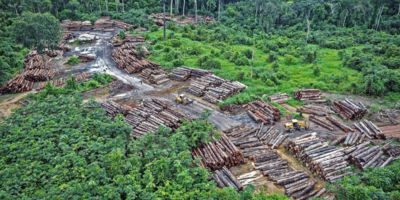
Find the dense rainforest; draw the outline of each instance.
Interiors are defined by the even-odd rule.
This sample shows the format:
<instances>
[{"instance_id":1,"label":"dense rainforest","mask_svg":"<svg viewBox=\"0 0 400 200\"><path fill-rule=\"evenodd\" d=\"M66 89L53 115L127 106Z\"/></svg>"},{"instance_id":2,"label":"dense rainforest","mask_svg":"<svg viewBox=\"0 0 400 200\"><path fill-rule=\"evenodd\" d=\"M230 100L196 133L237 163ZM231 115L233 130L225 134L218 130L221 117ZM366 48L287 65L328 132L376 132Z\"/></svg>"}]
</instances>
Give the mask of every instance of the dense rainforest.
<instances>
[{"instance_id":1,"label":"dense rainforest","mask_svg":"<svg viewBox=\"0 0 400 200\"><path fill-rule=\"evenodd\" d=\"M298 88L311 87L334 93L368 96L379 100L379 107L400 108L400 0L172 0L0 0L0 83L4 84L23 69L24 57L37 45L26 39L32 29L25 24L31 24L38 31L66 19L94 21L102 16L109 16L148 30L143 36L151 42L149 58L167 69L184 66L207 69L226 79L240 81L249 86L247 90L224 101L222 105L247 103L262 95L293 91ZM255 192L252 186L239 193L230 188L220 189L209 177L209 171L198 166L198 161L192 158L191 149L201 143L218 137L212 125L203 119L185 123L175 131L165 128L134 141L129 137L130 129L120 116L111 121L96 101L84 102L80 93L111 82L112 78L107 76L98 76L86 84L76 85L72 79L65 88L56 88L49 86L43 91L29 97L29 104L17 110L0 124L0 199L209 199L287 199L280 195L267 195ZM328 186L331 193L336 194L338 199L399 199L400 167L398 161L389 166L365 171ZM181 26L171 23L166 25L166 32L151 21L148 15L164 11L172 15L187 16L207 15L215 18L216 23ZM51 37L54 33L43 31L43 34ZM57 43L59 36L52 41ZM301 103L294 100L293 105Z\"/></svg>"}]
</instances>

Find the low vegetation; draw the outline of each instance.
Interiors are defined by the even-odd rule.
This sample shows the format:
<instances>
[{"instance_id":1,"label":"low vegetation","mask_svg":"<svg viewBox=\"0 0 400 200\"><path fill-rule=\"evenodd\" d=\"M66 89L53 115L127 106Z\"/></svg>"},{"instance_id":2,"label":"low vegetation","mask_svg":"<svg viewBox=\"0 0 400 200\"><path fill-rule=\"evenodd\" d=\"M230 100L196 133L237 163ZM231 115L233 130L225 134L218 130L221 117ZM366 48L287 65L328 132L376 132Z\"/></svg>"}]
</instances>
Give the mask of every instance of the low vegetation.
<instances>
[{"instance_id":1,"label":"low vegetation","mask_svg":"<svg viewBox=\"0 0 400 200\"><path fill-rule=\"evenodd\" d=\"M79 58L77 57L79 56L72 56L70 57L69 57L66 63L67 65L71 65L71 66L79 64L81 62Z\"/></svg>"}]
</instances>

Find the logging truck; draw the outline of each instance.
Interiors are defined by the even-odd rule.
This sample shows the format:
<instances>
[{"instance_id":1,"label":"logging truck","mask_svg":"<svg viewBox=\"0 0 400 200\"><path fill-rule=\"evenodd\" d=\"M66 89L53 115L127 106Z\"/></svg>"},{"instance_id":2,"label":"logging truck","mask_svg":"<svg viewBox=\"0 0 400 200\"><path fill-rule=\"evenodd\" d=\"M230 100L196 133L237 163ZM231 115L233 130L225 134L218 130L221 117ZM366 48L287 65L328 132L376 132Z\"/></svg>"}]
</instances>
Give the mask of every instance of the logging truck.
<instances>
[{"instance_id":1,"label":"logging truck","mask_svg":"<svg viewBox=\"0 0 400 200\"><path fill-rule=\"evenodd\" d=\"M300 121L296 119L292 119L292 121L287 123L284 125L286 130L286 131L291 132L296 130L300 131L307 130L309 127L309 122L307 121Z\"/></svg>"}]
</instances>

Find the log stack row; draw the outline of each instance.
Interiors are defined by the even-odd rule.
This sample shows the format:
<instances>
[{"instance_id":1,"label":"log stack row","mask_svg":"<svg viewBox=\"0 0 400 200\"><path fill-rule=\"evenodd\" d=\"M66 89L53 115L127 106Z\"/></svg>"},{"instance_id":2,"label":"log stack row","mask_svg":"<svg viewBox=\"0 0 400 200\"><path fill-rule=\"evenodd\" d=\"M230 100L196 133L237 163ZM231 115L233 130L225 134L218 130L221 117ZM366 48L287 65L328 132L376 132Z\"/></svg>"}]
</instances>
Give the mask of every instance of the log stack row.
<instances>
[{"instance_id":1,"label":"log stack row","mask_svg":"<svg viewBox=\"0 0 400 200\"><path fill-rule=\"evenodd\" d=\"M211 74L212 73L206 70L183 67L179 67L174 69L173 69L169 75L169 78L173 80L180 81L185 81L192 77L200 77Z\"/></svg>"},{"instance_id":2,"label":"log stack row","mask_svg":"<svg viewBox=\"0 0 400 200\"><path fill-rule=\"evenodd\" d=\"M192 154L195 157L199 157L203 166L207 168L212 170L216 170L220 169L224 167L230 167L245 163L244 162L244 158L242 152L232 143L228 137L223 134L219 140L208 143L201 146L197 148L193 149Z\"/></svg>"},{"instance_id":3,"label":"log stack row","mask_svg":"<svg viewBox=\"0 0 400 200\"><path fill-rule=\"evenodd\" d=\"M232 173L229 169L224 166L221 170L216 170L212 176L213 178L216 182L218 186L222 188L225 187L231 187L237 191L242 190L243 188L243 186L239 181Z\"/></svg>"},{"instance_id":4,"label":"log stack row","mask_svg":"<svg viewBox=\"0 0 400 200\"><path fill-rule=\"evenodd\" d=\"M137 73L146 80L147 80L151 83L156 84L161 84L165 83L169 81L165 71L163 70L156 64L147 60L139 55L139 52L135 49L137 45L133 42L127 42L123 44L114 48L112 55L113 59L117 64L118 68L119 68L129 74Z\"/></svg>"},{"instance_id":5,"label":"log stack row","mask_svg":"<svg viewBox=\"0 0 400 200\"><path fill-rule=\"evenodd\" d=\"M29 54L25 57L24 67L24 71L9 81L5 86L0 89L0 93L16 93L29 91L33 89L35 82L47 81L55 77L55 72L49 68L47 64L48 60L46 57L41 55L34 51Z\"/></svg>"},{"instance_id":6,"label":"log stack row","mask_svg":"<svg viewBox=\"0 0 400 200\"><path fill-rule=\"evenodd\" d=\"M352 120L357 120L362 118L367 112L368 111L364 104L363 104L360 102L355 102L349 99L344 99L346 100L336 101L334 102L332 108L332 110L336 112L338 114L345 119Z\"/></svg>"},{"instance_id":7,"label":"log stack row","mask_svg":"<svg viewBox=\"0 0 400 200\"><path fill-rule=\"evenodd\" d=\"M289 96L287 93L278 93L276 94L275 94L269 97L269 100L272 102L282 104L280 103L284 103L291 98Z\"/></svg>"},{"instance_id":8,"label":"log stack row","mask_svg":"<svg viewBox=\"0 0 400 200\"><path fill-rule=\"evenodd\" d=\"M382 167L383 167L391 163L395 158L395 157L385 155L384 152L380 146L371 146L369 141L363 143L356 146L350 147L348 147L345 151L345 152L348 156L349 161L358 167L358 168L363 170L367 168Z\"/></svg>"},{"instance_id":9,"label":"log stack row","mask_svg":"<svg viewBox=\"0 0 400 200\"><path fill-rule=\"evenodd\" d=\"M334 125L345 132L346 133L351 132L355 132L353 131L355 130L346 124L342 122L338 119L332 116L326 116L326 119L329 121Z\"/></svg>"},{"instance_id":10,"label":"log stack row","mask_svg":"<svg viewBox=\"0 0 400 200\"><path fill-rule=\"evenodd\" d=\"M274 124L275 121L279 121L280 119L280 113L279 109L270 104L260 100L257 100L246 105L245 107L247 111L247 113L252 119L258 123L270 124Z\"/></svg>"},{"instance_id":11,"label":"log stack row","mask_svg":"<svg viewBox=\"0 0 400 200\"><path fill-rule=\"evenodd\" d=\"M129 30L133 26L131 25L117 20L113 20L108 17L103 17L99 19L93 24L89 21L76 21L66 20L62 21L61 25L65 30L70 31L87 31L91 30L102 31L114 31L116 27L117 28L125 30Z\"/></svg>"},{"instance_id":12,"label":"log stack row","mask_svg":"<svg viewBox=\"0 0 400 200\"><path fill-rule=\"evenodd\" d=\"M359 144L364 142L365 138L365 135L362 134L357 132L351 132L346 135L346 137L343 142L343 145L347 146L351 146Z\"/></svg>"},{"instance_id":13,"label":"log stack row","mask_svg":"<svg viewBox=\"0 0 400 200\"><path fill-rule=\"evenodd\" d=\"M312 116L309 116L309 120L320 126L325 128L331 131L334 131L334 128L330 122L323 119L315 116L314 115L310 115Z\"/></svg>"},{"instance_id":14,"label":"log stack row","mask_svg":"<svg viewBox=\"0 0 400 200\"><path fill-rule=\"evenodd\" d=\"M288 140L286 147L296 158L304 163L311 171L325 180L331 182L333 182L341 178L347 174L347 170L350 168L346 159L346 156L343 148L338 148L334 146L328 144L321 139L316 136L316 133L309 133L304 135L294 138Z\"/></svg>"},{"instance_id":15,"label":"log stack row","mask_svg":"<svg viewBox=\"0 0 400 200\"><path fill-rule=\"evenodd\" d=\"M125 117L125 121L133 127L131 135L134 139L142 136L150 132L154 132L158 130L161 126L165 126L173 129L178 128L182 120L186 119L186 116L180 112L173 109L171 104L165 101L157 99L149 99L143 101L140 105L128 111L127 115Z\"/></svg>"},{"instance_id":16,"label":"log stack row","mask_svg":"<svg viewBox=\"0 0 400 200\"><path fill-rule=\"evenodd\" d=\"M295 92L294 95L296 99L308 102L316 102L314 103L324 102L326 101L323 96L321 91L317 89L303 89Z\"/></svg>"},{"instance_id":17,"label":"log stack row","mask_svg":"<svg viewBox=\"0 0 400 200\"><path fill-rule=\"evenodd\" d=\"M190 87L186 91L196 96L201 97L208 102L216 104L225 99L233 95L238 93L246 88L245 84L235 81L228 81L221 78L215 75L211 74L206 75L198 78L192 81Z\"/></svg>"},{"instance_id":18,"label":"log stack row","mask_svg":"<svg viewBox=\"0 0 400 200\"><path fill-rule=\"evenodd\" d=\"M384 152L388 155L392 157L396 158L400 157L400 146L393 146L389 145L391 146L385 147L383 148Z\"/></svg>"},{"instance_id":19,"label":"log stack row","mask_svg":"<svg viewBox=\"0 0 400 200\"><path fill-rule=\"evenodd\" d=\"M137 138L142 136L148 133L157 131L161 126L169 127L173 129L178 128L180 124L183 120L187 118L184 114L173 109L171 104L165 101L157 99L146 99L140 104L133 108L127 107L129 106L120 105L114 102L108 102L101 104L102 108L106 110L107 114L112 117L114 117L118 114L122 114L125 118L125 121L133 128L131 134L132 138Z\"/></svg>"},{"instance_id":20,"label":"log stack row","mask_svg":"<svg viewBox=\"0 0 400 200\"><path fill-rule=\"evenodd\" d=\"M279 130L271 126L272 127L264 127L263 123L256 131L255 135L258 139L262 141L273 149L275 149L279 147L289 136L289 134Z\"/></svg>"},{"instance_id":21,"label":"log stack row","mask_svg":"<svg viewBox=\"0 0 400 200\"><path fill-rule=\"evenodd\" d=\"M287 161L282 159L277 152L266 145L256 137L262 135L260 132L261 127L257 129L244 126L239 126L226 132L227 135L232 138L232 142L241 149L245 157L253 161L256 169L260 171L265 176L276 184L284 187L285 193L295 199L308 199L314 197L318 197L324 194L326 190L323 188L319 190L315 188L315 184L304 171L299 171L295 170L289 166ZM257 172L251 172L249 177L255 177L252 179L258 179L251 174L257 174ZM240 176L238 180L242 180Z\"/></svg>"},{"instance_id":22,"label":"log stack row","mask_svg":"<svg viewBox=\"0 0 400 200\"><path fill-rule=\"evenodd\" d=\"M362 120L362 121L354 123L354 125L358 131L370 139L385 139L385 135L383 133L375 124L370 121L366 120Z\"/></svg>"},{"instance_id":23,"label":"log stack row","mask_svg":"<svg viewBox=\"0 0 400 200\"><path fill-rule=\"evenodd\" d=\"M329 113L331 113L330 109L324 106L320 106L314 105L308 104L310 105L305 105L297 109L298 112L309 114L320 116L325 116Z\"/></svg>"}]
</instances>

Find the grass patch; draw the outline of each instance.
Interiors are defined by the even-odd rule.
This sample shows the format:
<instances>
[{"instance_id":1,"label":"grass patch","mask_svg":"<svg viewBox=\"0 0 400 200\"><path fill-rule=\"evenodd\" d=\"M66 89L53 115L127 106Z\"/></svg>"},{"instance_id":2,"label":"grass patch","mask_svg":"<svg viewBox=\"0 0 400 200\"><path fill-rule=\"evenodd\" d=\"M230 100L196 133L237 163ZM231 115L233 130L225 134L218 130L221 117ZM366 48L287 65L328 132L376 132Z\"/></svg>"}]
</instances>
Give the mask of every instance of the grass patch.
<instances>
[{"instance_id":1,"label":"grass patch","mask_svg":"<svg viewBox=\"0 0 400 200\"><path fill-rule=\"evenodd\" d=\"M154 31L146 34L146 38L154 43L150 59L167 69L171 69L179 65L207 69L219 76L226 79L240 81L248 86L247 90L233 97L227 99L223 104L242 104L261 97L263 94L270 95L279 92L284 92L291 93L296 90L302 88L316 88L324 91L344 93L351 91L353 86L358 83L361 74L355 70L342 66L342 62L338 54L339 50L324 48L319 48L317 52L317 57L313 63L306 62L304 57L300 52L300 46L287 46L279 49L275 52L271 51L266 51L262 44L263 40L257 41L256 45L242 44L235 42L211 39L214 29L194 28L188 32L185 28L178 28L174 31L168 30L167 32L168 40L162 41L162 30ZM275 36L270 40L278 43L284 41L285 44L290 44L291 40L285 37ZM194 33L201 32L200 36L196 36L190 35L190 31ZM307 45L311 47L315 47L315 45ZM319 69L317 73L315 69Z\"/></svg>"}]
</instances>

